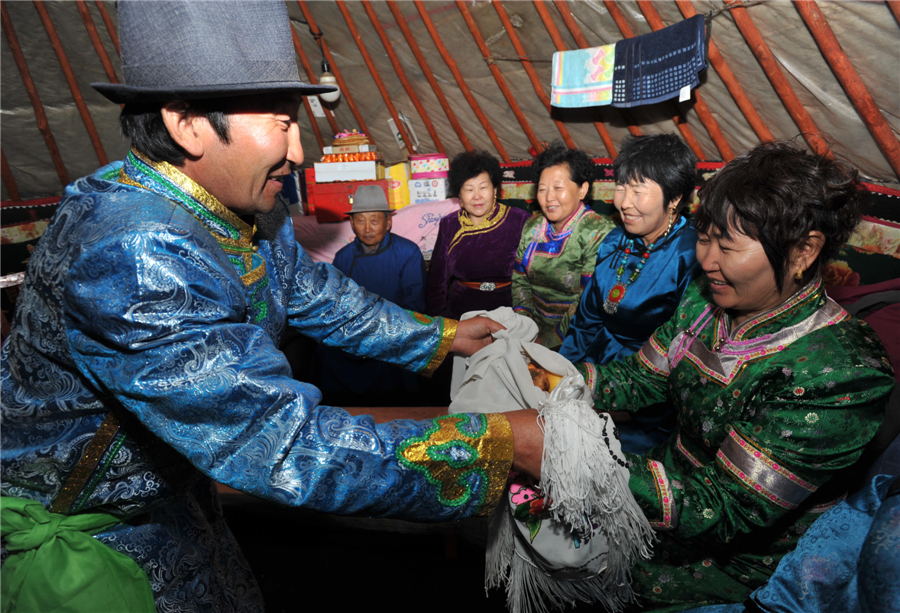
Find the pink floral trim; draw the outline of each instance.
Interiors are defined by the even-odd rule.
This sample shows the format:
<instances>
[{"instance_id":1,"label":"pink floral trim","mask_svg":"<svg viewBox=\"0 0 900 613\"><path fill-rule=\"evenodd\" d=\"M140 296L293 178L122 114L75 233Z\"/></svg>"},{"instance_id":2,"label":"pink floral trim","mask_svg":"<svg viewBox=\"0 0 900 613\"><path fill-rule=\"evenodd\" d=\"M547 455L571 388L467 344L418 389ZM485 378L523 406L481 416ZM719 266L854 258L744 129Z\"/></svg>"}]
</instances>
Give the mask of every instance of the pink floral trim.
<instances>
[{"instance_id":1,"label":"pink floral trim","mask_svg":"<svg viewBox=\"0 0 900 613\"><path fill-rule=\"evenodd\" d=\"M585 382L592 393L596 393L597 377L597 366L593 363L586 362L581 365L583 365Z\"/></svg>"},{"instance_id":2,"label":"pink floral trim","mask_svg":"<svg viewBox=\"0 0 900 613\"><path fill-rule=\"evenodd\" d=\"M670 530L677 527L677 511L675 505L671 487L664 466L660 463L654 460L648 459L648 466L653 476L657 491L658 498L660 502L661 518L656 520L651 519L649 522L652 527L661 530Z\"/></svg>"},{"instance_id":3,"label":"pink floral trim","mask_svg":"<svg viewBox=\"0 0 900 613\"><path fill-rule=\"evenodd\" d=\"M676 443L676 448L683 453L688 460L697 468L701 468L705 465L700 461L685 448L682 443L680 431L677 436Z\"/></svg>"},{"instance_id":4,"label":"pink floral trim","mask_svg":"<svg viewBox=\"0 0 900 613\"><path fill-rule=\"evenodd\" d=\"M654 334L650 337L649 341L651 345L659 354L665 358L668 358L668 352L667 348L663 346L659 342Z\"/></svg>"},{"instance_id":5,"label":"pink floral trim","mask_svg":"<svg viewBox=\"0 0 900 613\"><path fill-rule=\"evenodd\" d=\"M765 322L782 314L820 291L822 283L821 279L817 279L816 282L809 285L790 298L784 303L774 310L768 313L760 315L747 322L740 326L734 337L735 340L741 340L744 334L757 325Z\"/></svg>"}]
</instances>

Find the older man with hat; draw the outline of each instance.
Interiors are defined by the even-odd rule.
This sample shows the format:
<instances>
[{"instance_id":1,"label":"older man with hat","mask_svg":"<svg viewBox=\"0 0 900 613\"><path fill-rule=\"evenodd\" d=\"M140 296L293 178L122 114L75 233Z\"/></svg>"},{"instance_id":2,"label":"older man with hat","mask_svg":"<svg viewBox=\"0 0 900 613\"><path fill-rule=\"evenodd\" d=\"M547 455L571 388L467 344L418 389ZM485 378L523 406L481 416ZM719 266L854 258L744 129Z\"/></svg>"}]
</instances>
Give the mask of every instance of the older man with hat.
<instances>
[{"instance_id":1,"label":"older man with hat","mask_svg":"<svg viewBox=\"0 0 900 613\"><path fill-rule=\"evenodd\" d=\"M213 480L280 504L321 510L438 521L484 512L498 501L516 450L515 466L536 475L541 457L534 414L441 417L426 422L398 421L376 425L371 417L351 417L341 409L319 406L320 391L293 379L278 342L288 325L324 343L428 374L453 350L469 354L489 342L490 324L425 317L381 299L327 265L315 265L294 239L286 206L278 199L282 178L303 159L297 122L298 97L327 90L299 81L284 2L118 2L118 11L125 83L94 85L112 101L124 104L120 126L134 146L123 162L115 162L69 185L56 215L31 257L12 329L2 352L2 499L0 503L5 557L2 586L4 605L23 610L145 611L209 611L259 611L264 606L256 582L224 523L214 493Z\"/></svg>"}]
</instances>

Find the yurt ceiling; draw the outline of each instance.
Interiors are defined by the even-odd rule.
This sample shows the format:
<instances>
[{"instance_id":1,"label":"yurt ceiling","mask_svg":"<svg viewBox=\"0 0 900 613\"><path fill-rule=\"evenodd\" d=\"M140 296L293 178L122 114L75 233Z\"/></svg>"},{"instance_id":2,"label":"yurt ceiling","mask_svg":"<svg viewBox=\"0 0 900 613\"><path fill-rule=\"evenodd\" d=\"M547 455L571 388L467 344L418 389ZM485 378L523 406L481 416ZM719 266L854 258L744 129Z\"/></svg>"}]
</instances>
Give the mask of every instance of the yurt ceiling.
<instances>
[{"instance_id":1,"label":"yurt ceiling","mask_svg":"<svg viewBox=\"0 0 900 613\"><path fill-rule=\"evenodd\" d=\"M850 161L868 181L897 186L900 170L900 2L676 0L663 1L439 2L287 1L302 79L318 81L324 56L341 84L342 96L337 103L325 103L325 117L317 117L306 103L299 119L307 162L316 161L337 130L355 129L368 133L388 162L404 157L389 125L391 118L407 117L418 140L420 153L443 152L451 156L467 149L485 149L505 161L528 159L546 143L559 140L599 157L611 157L628 134L680 133L702 160L725 160L766 139L789 139ZM115 2L2 2L1 89L2 200L20 200L60 194L65 183L124 156L128 146L118 131L118 107L95 92L89 83L122 80ZM575 109L548 106L553 52L600 46L670 26L697 13L711 15L710 64L690 99L624 109L607 106Z\"/></svg>"}]
</instances>

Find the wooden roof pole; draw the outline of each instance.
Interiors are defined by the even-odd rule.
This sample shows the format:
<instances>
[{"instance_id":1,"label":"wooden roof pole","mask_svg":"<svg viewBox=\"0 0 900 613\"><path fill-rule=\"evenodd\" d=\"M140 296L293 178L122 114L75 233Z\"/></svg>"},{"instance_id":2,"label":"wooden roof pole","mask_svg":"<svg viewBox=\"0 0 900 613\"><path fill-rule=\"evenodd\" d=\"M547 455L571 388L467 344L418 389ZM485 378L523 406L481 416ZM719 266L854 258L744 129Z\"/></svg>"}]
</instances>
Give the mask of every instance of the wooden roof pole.
<instances>
[{"instance_id":1,"label":"wooden roof pole","mask_svg":"<svg viewBox=\"0 0 900 613\"><path fill-rule=\"evenodd\" d=\"M752 20L746 8L742 7L736 0L725 0L725 4L730 8L730 13L748 45L760 64L788 112L800 130L810 148L814 151L829 158L833 158L834 154L814 123L812 119L785 76L778 62Z\"/></svg>"},{"instance_id":2,"label":"wooden roof pole","mask_svg":"<svg viewBox=\"0 0 900 613\"><path fill-rule=\"evenodd\" d=\"M415 5L435 45L454 77L460 89L482 126L486 131L496 150L504 162L509 163L511 160L485 115L478 104L464 80L456 64L439 35L422 0L413 0Z\"/></svg>"},{"instance_id":3,"label":"wooden roof pole","mask_svg":"<svg viewBox=\"0 0 900 613\"><path fill-rule=\"evenodd\" d=\"M715 42L710 39L708 53L709 60L761 142L774 140L773 136L763 120L758 113L720 52ZM689 0L676 0L676 4L685 18L688 19L698 14Z\"/></svg>"},{"instance_id":4,"label":"wooden roof pole","mask_svg":"<svg viewBox=\"0 0 900 613\"><path fill-rule=\"evenodd\" d=\"M304 0L298 0L298 4L306 19L309 26L312 30L320 35L319 41L321 45L323 53L331 66L331 70L338 82L341 92L342 97L346 100L360 128L368 136L370 143L375 144L374 138L367 127L363 118L353 100L348 87L341 74L337 65L334 61L326 42L321 35L321 31L317 26L307 4Z\"/></svg>"},{"instance_id":5,"label":"wooden roof pole","mask_svg":"<svg viewBox=\"0 0 900 613\"><path fill-rule=\"evenodd\" d=\"M543 145L531 128L514 97L497 65L490 58L491 54L484 39L463 0L457 0L457 5L473 37L500 89L528 139L535 151L539 152L543 151Z\"/></svg>"},{"instance_id":6,"label":"wooden roof pole","mask_svg":"<svg viewBox=\"0 0 900 613\"><path fill-rule=\"evenodd\" d=\"M2 180L12 201L18 201L21 199L16 182L3 152L0 149L0 175L2 175Z\"/></svg>"},{"instance_id":7,"label":"wooden roof pole","mask_svg":"<svg viewBox=\"0 0 900 613\"><path fill-rule=\"evenodd\" d=\"M567 47L553 21L543 1L544 0L534 0L533 3L558 51L566 51ZM616 150L610 134L603 123L594 121L593 123L611 158L616 158Z\"/></svg>"},{"instance_id":8,"label":"wooden roof pole","mask_svg":"<svg viewBox=\"0 0 900 613\"><path fill-rule=\"evenodd\" d=\"M685 141L694 153L698 159L705 161L706 157L699 142L682 117L676 106L676 113L672 119ZM604 4L617 25L624 38L632 38L634 35L624 16L616 3L610 0L604 0Z\"/></svg>"},{"instance_id":9,"label":"wooden roof pole","mask_svg":"<svg viewBox=\"0 0 900 613\"><path fill-rule=\"evenodd\" d=\"M100 13L105 25L107 32L111 39L116 50L117 54L121 55L119 39L114 25L109 14L101 0L95 0L95 3Z\"/></svg>"},{"instance_id":10,"label":"wooden roof pole","mask_svg":"<svg viewBox=\"0 0 900 613\"><path fill-rule=\"evenodd\" d=\"M386 33L371 4L368 0L364 0L362 4L372 24L376 31L400 81L417 111L431 137L436 148L441 153L446 153L434 126L405 74L401 64Z\"/></svg>"},{"instance_id":11,"label":"wooden roof pole","mask_svg":"<svg viewBox=\"0 0 900 613\"><path fill-rule=\"evenodd\" d=\"M900 143L879 109L873 97L853 66L814 0L797 0L794 5L811 32L822 52L876 143L896 175L900 178Z\"/></svg>"},{"instance_id":12,"label":"wooden roof pole","mask_svg":"<svg viewBox=\"0 0 900 613\"><path fill-rule=\"evenodd\" d=\"M730 161L734 155L717 122L697 89L693 89L694 108L724 161ZM636 0L648 23L654 31L664 29L665 27L651 0Z\"/></svg>"},{"instance_id":13,"label":"wooden roof pole","mask_svg":"<svg viewBox=\"0 0 900 613\"><path fill-rule=\"evenodd\" d=\"M435 95L466 151L473 151L474 147L467 138L456 116L443 93L425 59L402 14L394 1L387 0L386 3L405 38L424 75L430 84Z\"/></svg>"},{"instance_id":14,"label":"wooden roof pole","mask_svg":"<svg viewBox=\"0 0 900 613\"><path fill-rule=\"evenodd\" d=\"M501 2L492 0L491 4L495 9L517 53L522 59L522 64L533 86L538 97L544 105L558 129L567 147L571 149L577 149L577 146L571 137L564 123L552 117L552 107L549 99L531 62L528 58L526 51L519 38Z\"/></svg>"},{"instance_id":15,"label":"wooden roof pole","mask_svg":"<svg viewBox=\"0 0 900 613\"><path fill-rule=\"evenodd\" d=\"M567 3L563 0L555 0L555 4L564 22L575 40L577 45L582 49L591 48L580 27L575 20ZM622 109L615 109L625 121L627 128L632 135L637 136L643 135L641 131L636 125L636 123L627 111Z\"/></svg>"},{"instance_id":16,"label":"wooden roof pole","mask_svg":"<svg viewBox=\"0 0 900 613\"><path fill-rule=\"evenodd\" d=\"M87 131L93 147L101 165L106 165L108 160L98 133L83 98L71 67L46 7L42 1L35 0L33 4L38 13L62 69L77 108Z\"/></svg>"},{"instance_id":17,"label":"wooden roof pole","mask_svg":"<svg viewBox=\"0 0 900 613\"><path fill-rule=\"evenodd\" d=\"M29 71L15 32L12 25L5 3L0 2L0 20L3 32L6 38L36 116L36 124L45 142L57 173L63 187L69 184L69 178L57 145L49 127L45 111Z\"/></svg>"},{"instance_id":18,"label":"wooden roof pole","mask_svg":"<svg viewBox=\"0 0 900 613\"><path fill-rule=\"evenodd\" d=\"M415 153L413 145L399 116L391 100L386 88L374 63L365 46L345 3L340 1L336 3L346 22L351 35L355 41L360 51L364 61L377 86L394 121L397 129L400 133L401 138L407 149L411 153Z\"/></svg>"},{"instance_id":19,"label":"wooden roof pole","mask_svg":"<svg viewBox=\"0 0 900 613\"><path fill-rule=\"evenodd\" d=\"M118 83L117 77L109 57L101 42L96 28L87 6L84 0L77 0L76 5L87 30L88 34L101 62L109 80L112 83Z\"/></svg>"},{"instance_id":20,"label":"wooden roof pole","mask_svg":"<svg viewBox=\"0 0 900 613\"><path fill-rule=\"evenodd\" d=\"M893 14L899 25L900 23L900 3L895 0L886 0L886 3Z\"/></svg>"},{"instance_id":21,"label":"wooden roof pole","mask_svg":"<svg viewBox=\"0 0 900 613\"><path fill-rule=\"evenodd\" d=\"M294 28L291 26L292 35L294 47L301 61L303 67L311 84L318 84L316 76L304 51ZM333 112L329 109L323 108L326 118L335 135L339 130ZM305 96L306 106L310 106Z\"/></svg>"}]
</instances>

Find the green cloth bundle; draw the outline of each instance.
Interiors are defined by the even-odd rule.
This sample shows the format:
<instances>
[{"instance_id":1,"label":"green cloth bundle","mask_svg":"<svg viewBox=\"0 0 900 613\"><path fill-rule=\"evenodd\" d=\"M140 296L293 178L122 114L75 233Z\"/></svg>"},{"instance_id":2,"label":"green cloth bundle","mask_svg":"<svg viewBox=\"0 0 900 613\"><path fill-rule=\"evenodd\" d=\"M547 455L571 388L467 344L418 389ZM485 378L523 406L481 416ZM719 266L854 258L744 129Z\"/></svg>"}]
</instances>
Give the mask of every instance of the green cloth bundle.
<instances>
[{"instance_id":1,"label":"green cloth bundle","mask_svg":"<svg viewBox=\"0 0 900 613\"><path fill-rule=\"evenodd\" d=\"M69 612L126 611L130 613L156 613L151 586L145 572L130 558L95 539L92 535L122 521L109 513L96 512L68 516L49 512L38 501L0 496L0 534L10 555L3 565L0 598L3 613L22 612L48 613Z\"/></svg>"}]
</instances>

